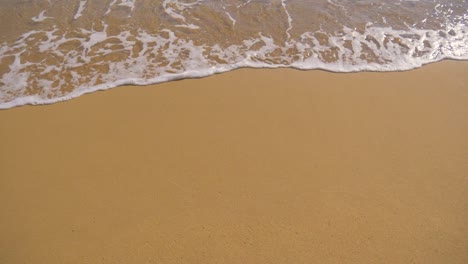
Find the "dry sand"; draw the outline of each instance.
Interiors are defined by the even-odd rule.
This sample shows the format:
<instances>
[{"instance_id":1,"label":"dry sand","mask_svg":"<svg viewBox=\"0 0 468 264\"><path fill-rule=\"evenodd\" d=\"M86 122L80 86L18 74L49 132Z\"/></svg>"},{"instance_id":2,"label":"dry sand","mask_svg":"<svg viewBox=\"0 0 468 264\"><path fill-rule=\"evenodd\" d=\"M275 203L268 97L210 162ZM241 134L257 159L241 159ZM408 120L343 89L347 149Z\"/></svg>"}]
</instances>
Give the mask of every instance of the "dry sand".
<instances>
[{"instance_id":1,"label":"dry sand","mask_svg":"<svg viewBox=\"0 0 468 264\"><path fill-rule=\"evenodd\" d=\"M179 81L145 87L123 87L84 96L67 102L45 106L23 107L0 111L0 209L0 263L358 263L468 263L468 62L452 62L432 64L411 72L342 74L314 71L244 69L203 79Z\"/></svg>"}]
</instances>

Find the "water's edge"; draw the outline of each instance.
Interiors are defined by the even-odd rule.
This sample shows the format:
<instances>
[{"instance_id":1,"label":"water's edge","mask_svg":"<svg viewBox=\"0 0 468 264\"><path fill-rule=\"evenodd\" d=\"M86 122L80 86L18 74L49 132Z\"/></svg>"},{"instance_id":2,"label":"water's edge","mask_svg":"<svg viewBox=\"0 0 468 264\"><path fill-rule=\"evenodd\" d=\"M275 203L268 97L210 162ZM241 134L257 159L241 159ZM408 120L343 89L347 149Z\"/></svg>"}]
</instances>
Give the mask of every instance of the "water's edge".
<instances>
[{"instance_id":1,"label":"water's edge","mask_svg":"<svg viewBox=\"0 0 468 264\"><path fill-rule=\"evenodd\" d=\"M287 65L272 65L266 64L261 67L249 65L235 65L230 69L222 68L204 73L190 71L178 74L169 75L147 80L141 79L126 79L117 81L113 83L109 83L93 86L85 90L80 90L75 93L67 94L68 95L50 99L44 99L37 96L22 97L5 103L0 103L0 111L23 106L35 106L46 105L63 102L77 98L83 95L100 91L104 91L123 86L146 86L173 81L188 79L199 79L240 69L277 69L281 68L286 69L293 69L303 71L308 71L319 70L337 74L349 74L372 73L395 72L405 72L419 69L427 65L444 62L445 61L467 61L466 59L454 58L442 58L442 59L421 64L419 67L415 67L404 69L390 70L386 71L369 69L365 70L343 71L338 71L325 67L319 67L310 69L306 69Z\"/></svg>"},{"instance_id":2,"label":"water's edge","mask_svg":"<svg viewBox=\"0 0 468 264\"><path fill-rule=\"evenodd\" d=\"M156 0L152 1L130 0L38 0L34 3L5 0L0 3L0 93L0 110L22 105L41 105L65 101L89 93L125 85L148 85L183 79L204 77L241 68L293 68L301 70L323 70L333 72L391 72L411 70L442 60L468 60L468 2L453 2L449 0L378 0L294 0Z\"/></svg>"}]
</instances>

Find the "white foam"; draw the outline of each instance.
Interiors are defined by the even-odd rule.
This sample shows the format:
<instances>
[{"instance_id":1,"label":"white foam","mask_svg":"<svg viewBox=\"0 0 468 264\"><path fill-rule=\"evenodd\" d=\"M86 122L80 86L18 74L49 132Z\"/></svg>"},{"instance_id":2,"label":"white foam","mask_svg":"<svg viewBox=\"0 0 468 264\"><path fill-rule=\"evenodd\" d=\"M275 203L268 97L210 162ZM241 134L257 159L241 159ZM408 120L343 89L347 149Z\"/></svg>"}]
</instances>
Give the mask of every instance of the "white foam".
<instances>
[{"instance_id":1,"label":"white foam","mask_svg":"<svg viewBox=\"0 0 468 264\"><path fill-rule=\"evenodd\" d=\"M164 11L172 17L176 19L181 20L185 22L185 17L178 13L172 6L175 6L178 11L182 11L183 9L183 8L177 0L164 0L162 4Z\"/></svg>"},{"instance_id":2,"label":"white foam","mask_svg":"<svg viewBox=\"0 0 468 264\"><path fill-rule=\"evenodd\" d=\"M226 7L223 7L223 9L225 12L225 13L232 23L233 28L234 27L237 21L233 18L231 14L226 10Z\"/></svg>"},{"instance_id":3,"label":"white foam","mask_svg":"<svg viewBox=\"0 0 468 264\"><path fill-rule=\"evenodd\" d=\"M117 1L118 0L112 0L107 6L107 8L104 14L104 16L109 14L110 13L112 8L115 4Z\"/></svg>"},{"instance_id":4,"label":"white foam","mask_svg":"<svg viewBox=\"0 0 468 264\"><path fill-rule=\"evenodd\" d=\"M293 21L291 16L287 8L286 0L282 0L281 4L287 16L288 28L286 30L286 34L288 39L290 39L291 36L289 32L292 28L292 21Z\"/></svg>"},{"instance_id":5,"label":"white foam","mask_svg":"<svg viewBox=\"0 0 468 264\"><path fill-rule=\"evenodd\" d=\"M237 8L241 7L245 7L246 6L252 2L252 0L249 0L244 3L237 5Z\"/></svg>"},{"instance_id":6,"label":"white foam","mask_svg":"<svg viewBox=\"0 0 468 264\"><path fill-rule=\"evenodd\" d=\"M52 18L52 17L45 16L45 14L46 10L42 10L44 11L41 11L41 13L31 19L35 22L41 22L47 19Z\"/></svg>"},{"instance_id":7,"label":"white foam","mask_svg":"<svg viewBox=\"0 0 468 264\"><path fill-rule=\"evenodd\" d=\"M175 27L187 28L192 29L200 29L200 27L196 25L192 24L182 24L180 25L175 25Z\"/></svg>"},{"instance_id":8,"label":"white foam","mask_svg":"<svg viewBox=\"0 0 468 264\"><path fill-rule=\"evenodd\" d=\"M180 21L184 22L185 24L174 25L177 27L180 27L192 29L199 29L200 27L192 23L186 23L186 18L183 14L185 10L191 8L204 1L205 0L199 0L189 3L185 3L181 2L178 0L165 0L162 2L162 6L165 12L173 18Z\"/></svg>"},{"instance_id":9,"label":"white foam","mask_svg":"<svg viewBox=\"0 0 468 264\"><path fill-rule=\"evenodd\" d=\"M107 6L105 13L104 11L104 16L108 15L112 10L112 7L117 6L122 6L127 7L131 10L130 11L129 17L132 14L135 8L135 1L137 0L112 0Z\"/></svg>"},{"instance_id":10,"label":"white foam","mask_svg":"<svg viewBox=\"0 0 468 264\"><path fill-rule=\"evenodd\" d=\"M121 3L119 3L119 6L124 6L129 7L132 12L133 12L133 11L135 7L135 0L121 0Z\"/></svg>"},{"instance_id":11,"label":"white foam","mask_svg":"<svg viewBox=\"0 0 468 264\"><path fill-rule=\"evenodd\" d=\"M462 32L467 29L462 25L457 25L446 30L455 32L447 40L441 41L438 32L427 30L411 29L411 33L422 37L414 39L405 39L400 36L408 34L408 31L398 30L368 26L364 32L360 33L348 28L343 28L344 36L330 36L328 46L321 45L312 32L302 34L301 41L290 41L288 46L278 46L272 38L261 34L257 38L245 40L242 45L233 45L222 50L219 46L211 46L210 53L228 61L228 64L219 64L214 66L203 54L207 47L194 46L193 42L180 39L171 30L164 30L169 37L153 36L141 30L137 37L144 45L137 58L133 60L112 63L109 72L103 78L107 83L99 85L86 84L79 87L71 93L49 99L36 96L19 96L15 99L0 103L0 108L9 108L17 105L32 104L46 104L70 99L93 91L107 89L126 84L142 85L163 82L176 79L200 77L241 67L261 67L265 68L292 67L302 69L320 69L343 72L360 71L383 71L406 70L419 67L428 63L448 58L453 59L468 59L467 37ZM20 53L15 58L15 62L10 66L11 71L2 77L2 82L9 87L9 92L21 94L21 90L28 85L27 81L29 74L20 70L28 65L20 63ZM144 54L160 49L167 46L162 55L170 62L165 67L156 67L159 75L152 78L140 78L151 63ZM364 43L379 54L381 61L393 60L388 64L370 63L359 56ZM105 40L109 37L104 31L89 31L87 41L83 43L84 53L98 43ZM330 46L338 49L338 57L344 59L328 63L323 61L320 54L324 51L329 50ZM180 54L185 51L189 53L188 57L182 62L183 69L176 73L171 73L171 64L177 62ZM287 56L287 49L293 46L302 53L302 59L292 61ZM278 49L282 50L280 61L287 62L273 64L267 61L273 52ZM403 53L400 45L387 40L393 37L401 37L400 43L409 47L407 55ZM131 33L123 31L119 36L113 36L125 44ZM22 36L26 39L36 34L48 34L43 32L32 32ZM42 81L38 84L45 88L50 86L51 81ZM423 46L425 41L432 41L435 45L431 48ZM351 41L352 50L343 47L346 41ZM425 51L424 56L414 57L417 51L421 52ZM375 43L366 39L367 36L373 36ZM260 43L262 44L260 48L251 50ZM65 43L65 39L59 39L58 43ZM57 69L49 68L44 70L46 72ZM47 41L52 41L55 37L49 37ZM49 45L48 48L53 49L56 45ZM75 72L74 79L80 78ZM308 53L314 56L304 56Z\"/></svg>"},{"instance_id":12,"label":"white foam","mask_svg":"<svg viewBox=\"0 0 468 264\"><path fill-rule=\"evenodd\" d=\"M88 0L81 0L73 18L75 20L82 16L82 13L86 7L87 1Z\"/></svg>"}]
</instances>

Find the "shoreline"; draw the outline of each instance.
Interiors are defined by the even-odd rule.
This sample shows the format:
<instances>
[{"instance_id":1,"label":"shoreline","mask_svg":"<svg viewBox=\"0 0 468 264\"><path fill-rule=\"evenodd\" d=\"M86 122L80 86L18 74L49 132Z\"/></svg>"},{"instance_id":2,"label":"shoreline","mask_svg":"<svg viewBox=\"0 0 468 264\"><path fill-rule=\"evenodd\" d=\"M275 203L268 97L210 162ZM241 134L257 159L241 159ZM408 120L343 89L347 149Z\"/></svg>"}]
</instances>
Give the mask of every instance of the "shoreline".
<instances>
[{"instance_id":1,"label":"shoreline","mask_svg":"<svg viewBox=\"0 0 468 264\"><path fill-rule=\"evenodd\" d=\"M187 79L138 87L121 86L104 92L93 92L68 101L54 104L16 107L0 111L0 136L4 141L0 150L0 263L85 263L89 262L162 263L376 263L380 262L409 263L467 263L468 203L467 195L468 151L468 61L442 61L404 72L333 73L320 70L306 71L291 69L239 69L198 79Z\"/></svg>"},{"instance_id":2,"label":"shoreline","mask_svg":"<svg viewBox=\"0 0 468 264\"><path fill-rule=\"evenodd\" d=\"M449 57L434 61L428 62L421 65L406 69L382 71L376 70L367 70L365 69L349 71L342 71L332 70L326 67L319 67L310 69L292 65L274 65L264 64L249 66L240 66L236 65L229 69L222 68L206 73L202 73L190 71L167 76L162 76L148 80L143 79L123 80L119 80L112 83L108 83L100 84L74 94L70 94L58 98L48 99L47 100L35 98L37 96L30 96L18 98L2 104L0 102L0 111L23 106L34 106L47 105L64 102L75 99L88 94L105 91L121 87L136 86L143 86L160 85L168 82L206 78L214 75L223 74L238 70L271 70L280 69L306 71L322 71L330 73L339 74L373 73L391 73L413 71L431 64L449 62L464 62L468 58L450 58ZM44 101L37 102L37 100L42 100Z\"/></svg>"}]
</instances>

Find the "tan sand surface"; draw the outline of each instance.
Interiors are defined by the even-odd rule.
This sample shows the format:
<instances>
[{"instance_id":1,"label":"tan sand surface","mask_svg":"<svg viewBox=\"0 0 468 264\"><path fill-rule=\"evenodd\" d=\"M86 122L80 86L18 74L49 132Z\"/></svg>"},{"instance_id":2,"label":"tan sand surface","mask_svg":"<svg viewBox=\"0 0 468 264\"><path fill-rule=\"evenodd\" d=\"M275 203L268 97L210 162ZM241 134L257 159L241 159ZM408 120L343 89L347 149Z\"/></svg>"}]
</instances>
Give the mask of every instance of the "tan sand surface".
<instances>
[{"instance_id":1,"label":"tan sand surface","mask_svg":"<svg viewBox=\"0 0 468 264\"><path fill-rule=\"evenodd\" d=\"M44 106L29 106L0 111L0 263L305 263L468 263L468 62L449 61L430 65L408 72L343 74L315 71L245 69L201 79L179 81L144 87L123 87L87 95L67 102Z\"/></svg>"}]
</instances>

